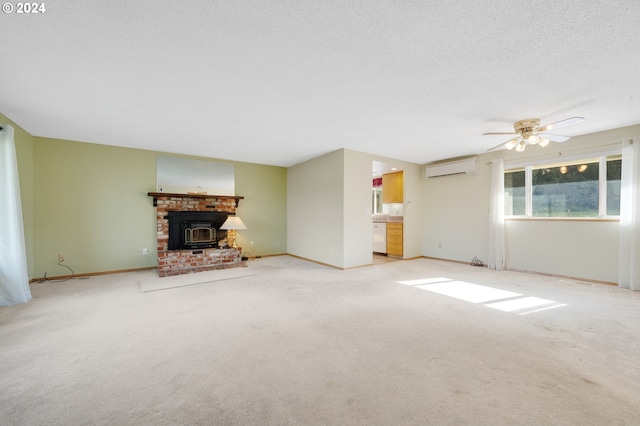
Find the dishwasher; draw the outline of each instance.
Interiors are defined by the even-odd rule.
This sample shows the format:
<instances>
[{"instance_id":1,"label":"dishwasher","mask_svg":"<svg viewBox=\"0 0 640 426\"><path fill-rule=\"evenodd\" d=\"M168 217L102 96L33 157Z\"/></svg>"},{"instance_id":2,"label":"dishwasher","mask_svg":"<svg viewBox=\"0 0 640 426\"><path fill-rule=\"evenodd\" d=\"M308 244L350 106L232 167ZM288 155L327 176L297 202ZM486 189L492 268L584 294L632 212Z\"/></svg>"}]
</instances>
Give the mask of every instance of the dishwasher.
<instances>
[{"instance_id":1,"label":"dishwasher","mask_svg":"<svg viewBox=\"0 0 640 426\"><path fill-rule=\"evenodd\" d=\"M386 223L373 222L373 252L386 254L387 251L386 246Z\"/></svg>"}]
</instances>

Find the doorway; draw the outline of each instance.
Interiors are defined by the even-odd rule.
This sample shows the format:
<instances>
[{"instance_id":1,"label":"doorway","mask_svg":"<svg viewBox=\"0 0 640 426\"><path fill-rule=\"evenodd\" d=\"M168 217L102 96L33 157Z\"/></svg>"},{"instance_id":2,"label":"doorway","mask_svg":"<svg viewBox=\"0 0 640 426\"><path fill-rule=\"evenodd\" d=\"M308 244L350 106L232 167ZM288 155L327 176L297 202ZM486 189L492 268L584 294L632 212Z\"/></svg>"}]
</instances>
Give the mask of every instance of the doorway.
<instances>
[{"instance_id":1,"label":"doorway","mask_svg":"<svg viewBox=\"0 0 640 426\"><path fill-rule=\"evenodd\" d=\"M372 264L380 264L398 260L403 258L403 233L404 211L403 195L404 191L403 180L403 169L394 165L378 161L372 161L372 193L371 197L372 227Z\"/></svg>"}]
</instances>

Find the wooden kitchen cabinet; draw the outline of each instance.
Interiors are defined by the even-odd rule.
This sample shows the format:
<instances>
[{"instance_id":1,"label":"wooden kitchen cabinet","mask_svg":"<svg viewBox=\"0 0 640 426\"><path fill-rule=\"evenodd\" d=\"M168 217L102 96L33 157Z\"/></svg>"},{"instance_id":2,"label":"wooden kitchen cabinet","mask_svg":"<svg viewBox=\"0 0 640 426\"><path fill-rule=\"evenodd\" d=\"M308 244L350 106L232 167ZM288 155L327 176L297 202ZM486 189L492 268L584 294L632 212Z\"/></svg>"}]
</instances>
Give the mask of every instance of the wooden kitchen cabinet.
<instances>
[{"instance_id":1,"label":"wooden kitchen cabinet","mask_svg":"<svg viewBox=\"0 0 640 426\"><path fill-rule=\"evenodd\" d=\"M403 223L399 222L387 222L387 255L392 256L403 257Z\"/></svg>"},{"instance_id":2,"label":"wooden kitchen cabinet","mask_svg":"<svg viewBox=\"0 0 640 426\"><path fill-rule=\"evenodd\" d=\"M403 193L404 189L403 184L403 173L401 170L400 172L396 172L382 175L383 184L382 185L382 196L384 204L395 203L403 203Z\"/></svg>"}]
</instances>

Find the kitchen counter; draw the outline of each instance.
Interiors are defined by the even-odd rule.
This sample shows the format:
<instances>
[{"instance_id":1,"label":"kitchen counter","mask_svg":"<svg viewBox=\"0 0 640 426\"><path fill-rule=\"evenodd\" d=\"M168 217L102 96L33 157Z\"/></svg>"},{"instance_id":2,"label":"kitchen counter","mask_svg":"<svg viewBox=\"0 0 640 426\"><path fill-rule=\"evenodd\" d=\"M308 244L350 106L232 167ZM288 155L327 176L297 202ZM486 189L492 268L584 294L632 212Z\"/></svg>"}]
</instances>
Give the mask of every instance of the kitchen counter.
<instances>
[{"instance_id":1,"label":"kitchen counter","mask_svg":"<svg viewBox=\"0 0 640 426\"><path fill-rule=\"evenodd\" d=\"M383 214L375 214L377 215L373 215L372 219L373 223L403 223L403 216L394 216Z\"/></svg>"}]
</instances>

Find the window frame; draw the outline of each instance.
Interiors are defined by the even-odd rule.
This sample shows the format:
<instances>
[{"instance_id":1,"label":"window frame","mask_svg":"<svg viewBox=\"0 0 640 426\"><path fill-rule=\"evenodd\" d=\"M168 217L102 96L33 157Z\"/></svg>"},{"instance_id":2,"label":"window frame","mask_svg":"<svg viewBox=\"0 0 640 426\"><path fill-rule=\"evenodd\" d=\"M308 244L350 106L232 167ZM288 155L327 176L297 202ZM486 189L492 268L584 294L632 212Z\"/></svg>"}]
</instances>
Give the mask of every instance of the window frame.
<instances>
[{"instance_id":1,"label":"window frame","mask_svg":"<svg viewBox=\"0 0 640 426\"><path fill-rule=\"evenodd\" d=\"M619 221L620 215L607 215L607 159L610 157L621 156L621 150L587 154L559 159L556 161L549 159L532 162L512 164L505 165L504 173L520 171L524 170L525 176L525 207L523 215L504 215L504 219L511 220L556 221ZM597 159L594 163L598 164L599 169L598 190L598 215L589 217L566 217L562 216L538 217L533 217L533 170L547 166L552 167L556 167L562 164L575 163L581 160L592 160Z\"/></svg>"}]
</instances>

